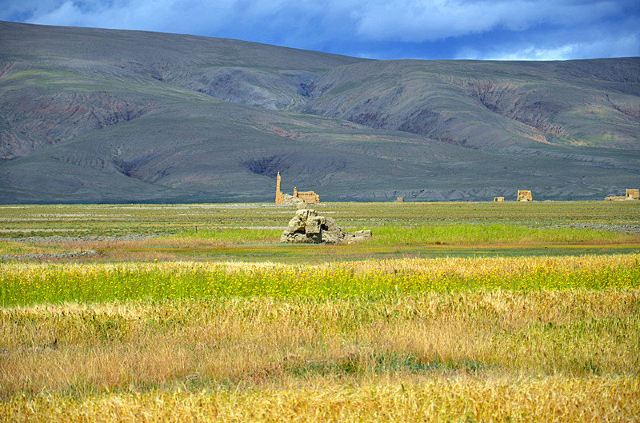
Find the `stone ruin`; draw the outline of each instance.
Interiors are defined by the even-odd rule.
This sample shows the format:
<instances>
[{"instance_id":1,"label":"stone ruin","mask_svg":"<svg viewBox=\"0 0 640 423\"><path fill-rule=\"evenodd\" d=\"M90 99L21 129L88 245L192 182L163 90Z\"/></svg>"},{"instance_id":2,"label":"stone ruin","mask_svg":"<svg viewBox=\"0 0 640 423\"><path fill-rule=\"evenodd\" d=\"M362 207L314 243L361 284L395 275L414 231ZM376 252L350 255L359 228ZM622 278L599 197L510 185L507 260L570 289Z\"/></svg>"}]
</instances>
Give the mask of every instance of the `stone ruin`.
<instances>
[{"instance_id":1,"label":"stone ruin","mask_svg":"<svg viewBox=\"0 0 640 423\"><path fill-rule=\"evenodd\" d=\"M640 200L640 189L626 189L625 196L614 195L610 195L605 198L605 200L610 201L615 201L636 200Z\"/></svg>"},{"instance_id":2,"label":"stone ruin","mask_svg":"<svg viewBox=\"0 0 640 423\"><path fill-rule=\"evenodd\" d=\"M532 191L528 190L518 190L517 193L517 201L520 202L529 202L533 201Z\"/></svg>"},{"instance_id":3,"label":"stone ruin","mask_svg":"<svg viewBox=\"0 0 640 423\"><path fill-rule=\"evenodd\" d=\"M281 191L281 177L280 172L277 172L276 180L275 203L278 206L298 206L306 204L316 204L320 203L320 196L313 191L299 191L295 186L293 190L293 195L286 194Z\"/></svg>"},{"instance_id":4,"label":"stone ruin","mask_svg":"<svg viewBox=\"0 0 640 423\"><path fill-rule=\"evenodd\" d=\"M287 228L283 232L281 238L281 242L296 243L322 243L333 244L346 243L348 244L365 240L370 239L372 235L371 230L363 230L352 233L345 232L338 226L333 218L322 216L312 209L299 209L290 221Z\"/></svg>"},{"instance_id":5,"label":"stone ruin","mask_svg":"<svg viewBox=\"0 0 640 423\"><path fill-rule=\"evenodd\" d=\"M305 206L306 202L302 199L293 196L289 194L285 194L283 193L279 200L278 199L276 205L281 206L295 206L299 208Z\"/></svg>"}]
</instances>

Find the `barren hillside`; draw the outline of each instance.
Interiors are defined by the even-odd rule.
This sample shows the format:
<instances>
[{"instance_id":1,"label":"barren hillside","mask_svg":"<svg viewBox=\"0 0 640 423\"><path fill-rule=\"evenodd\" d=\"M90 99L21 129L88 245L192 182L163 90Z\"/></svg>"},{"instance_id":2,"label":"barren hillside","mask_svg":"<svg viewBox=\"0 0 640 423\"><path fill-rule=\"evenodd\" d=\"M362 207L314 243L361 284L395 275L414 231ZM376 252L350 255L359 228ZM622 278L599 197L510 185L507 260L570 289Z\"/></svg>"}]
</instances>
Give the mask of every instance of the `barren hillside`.
<instances>
[{"instance_id":1,"label":"barren hillside","mask_svg":"<svg viewBox=\"0 0 640 423\"><path fill-rule=\"evenodd\" d=\"M276 171L281 170L287 191L294 185L318 191L326 200L382 200L401 195L418 200L486 199L494 195L514 196L517 187L532 189L537 199L594 199L640 184L640 58L632 58L555 62L408 61L373 61L232 40L144 32L52 27L0 22L0 202L225 201L270 200Z\"/></svg>"}]
</instances>

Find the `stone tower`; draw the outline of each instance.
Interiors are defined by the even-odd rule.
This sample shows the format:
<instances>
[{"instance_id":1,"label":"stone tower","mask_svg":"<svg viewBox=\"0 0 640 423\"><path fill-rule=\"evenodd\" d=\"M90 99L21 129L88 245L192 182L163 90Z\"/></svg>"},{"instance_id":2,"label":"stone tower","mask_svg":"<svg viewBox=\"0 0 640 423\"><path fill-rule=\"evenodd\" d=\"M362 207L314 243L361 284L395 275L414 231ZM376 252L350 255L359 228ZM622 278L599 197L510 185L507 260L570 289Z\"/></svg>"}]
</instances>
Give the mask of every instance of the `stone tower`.
<instances>
[{"instance_id":1,"label":"stone tower","mask_svg":"<svg viewBox=\"0 0 640 423\"><path fill-rule=\"evenodd\" d=\"M279 172L277 172L276 184L275 197L275 205L279 205L283 203L284 199L283 193L281 191L281 176Z\"/></svg>"}]
</instances>

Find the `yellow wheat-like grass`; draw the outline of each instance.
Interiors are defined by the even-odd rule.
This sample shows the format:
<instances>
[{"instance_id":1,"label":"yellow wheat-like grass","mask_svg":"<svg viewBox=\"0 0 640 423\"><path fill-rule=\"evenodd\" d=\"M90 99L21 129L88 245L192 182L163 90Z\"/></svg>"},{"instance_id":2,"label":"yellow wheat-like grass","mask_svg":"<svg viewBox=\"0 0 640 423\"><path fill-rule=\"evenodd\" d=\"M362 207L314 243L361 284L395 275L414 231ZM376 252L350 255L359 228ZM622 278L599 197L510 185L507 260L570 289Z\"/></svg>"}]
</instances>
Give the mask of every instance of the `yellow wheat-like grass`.
<instances>
[{"instance_id":1,"label":"yellow wheat-like grass","mask_svg":"<svg viewBox=\"0 0 640 423\"><path fill-rule=\"evenodd\" d=\"M317 382L312 386L298 386L280 389L264 389L243 391L157 392L105 395L85 400L76 400L54 395L45 395L31 400L17 399L0 404L0 413L11 417L11 421L212 421L455 421L559 421L574 422L597 421L622 422L637 421L640 411L640 379L627 377L604 379L596 377L578 379L551 377L540 379L522 379L515 381L501 379L479 380L468 377L455 377L424 380L406 380L393 383L382 381L351 386L338 385L332 382Z\"/></svg>"}]
</instances>

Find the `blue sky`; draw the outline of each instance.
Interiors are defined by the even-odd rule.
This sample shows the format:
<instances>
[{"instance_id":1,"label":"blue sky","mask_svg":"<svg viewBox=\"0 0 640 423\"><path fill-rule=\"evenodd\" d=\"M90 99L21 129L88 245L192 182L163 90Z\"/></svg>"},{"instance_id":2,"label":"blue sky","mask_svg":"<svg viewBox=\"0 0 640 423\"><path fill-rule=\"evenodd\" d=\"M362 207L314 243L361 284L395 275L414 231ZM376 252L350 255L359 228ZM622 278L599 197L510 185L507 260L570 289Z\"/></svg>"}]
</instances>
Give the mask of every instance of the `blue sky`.
<instances>
[{"instance_id":1,"label":"blue sky","mask_svg":"<svg viewBox=\"0 0 640 423\"><path fill-rule=\"evenodd\" d=\"M562 0L235 0L0 0L0 20L60 25L147 30L231 38L371 58L552 60L605 57L640 56L640 0L600 1Z\"/></svg>"}]
</instances>

